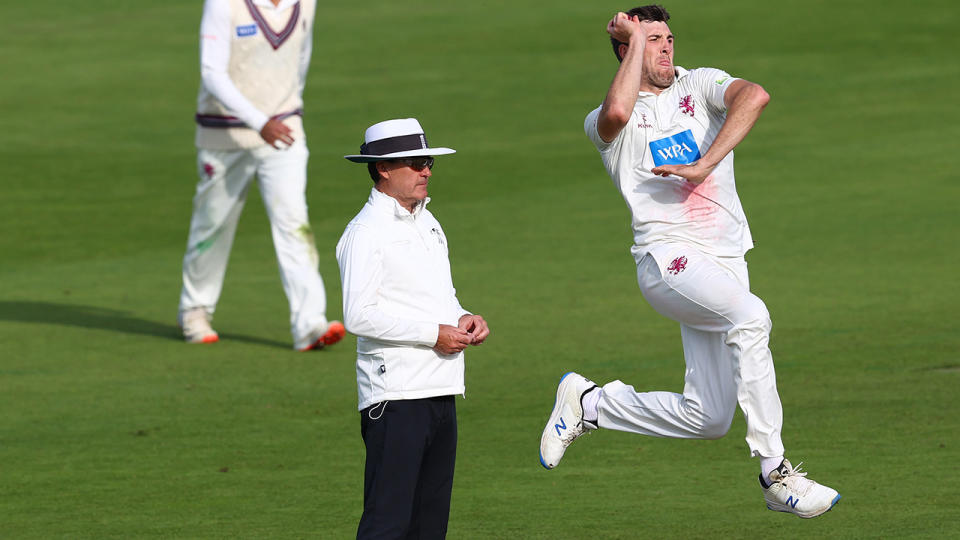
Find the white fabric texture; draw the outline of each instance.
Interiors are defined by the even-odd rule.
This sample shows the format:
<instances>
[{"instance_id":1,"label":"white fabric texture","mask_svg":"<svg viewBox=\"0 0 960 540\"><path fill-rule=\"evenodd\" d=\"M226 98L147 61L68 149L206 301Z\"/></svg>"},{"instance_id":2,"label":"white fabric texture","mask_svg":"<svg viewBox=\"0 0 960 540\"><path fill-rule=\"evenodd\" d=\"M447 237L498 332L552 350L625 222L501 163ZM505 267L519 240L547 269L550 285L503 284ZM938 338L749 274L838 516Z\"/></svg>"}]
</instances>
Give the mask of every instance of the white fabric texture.
<instances>
[{"instance_id":1,"label":"white fabric texture","mask_svg":"<svg viewBox=\"0 0 960 540\"><path fill-rule=\"evenodd\" d=\"M597 130L600 107L588 114L585 120L585 132L598 149L605 168L631 211L634 236L633 254L638 264L651 246L661 242L686 242L709 254L725 257L743 256L753 245L751 235L735 186L733 151L726 156L703 183L695 185L681 178L656 176L651 172L658 157L652 145L667 138L680 136L688 130L697 147L662 150L684 164L694 161L695 152L705 153L725 121L724 91L737 79L716 68L700 68L688 71L676 66L678 76L673 85L657 95L645 92L640 93L630 119L615 139L609 143L603 141Z\"/></svg>"},{"instance_id":2,"label":"white fabric texture","mask_svg":"<svg viewBox=\"0 0 960 540\"><path fill-rule=\"evenodd\" d=\"M347 330L358 336L357 351L358 410L384 400L417 399L436 396L462 394L464 390L464 356L462 352L451 355L441 355L432 348L436 344L440 324L457 325L460 317L469 313L461 307L452 283L446 238L439 223L426 207L429 197L420 203L412 214L391 197L372 188L367 204L347 226L337 246L337 255L343 288L344 322Z\"/></svg>"},{"instance_id":3,"label":"white fabric texture","mask_svg":"<svg viewBox=\"0 0 960 540\"><path fill-rule=\"evenodd\" d=\"M782 408L777 391L773 361L768 344L771 322L764 303L750 292L746 264L742 258L716 258L685 244L657 245L638 265L638 283L645 298L658 313L680 322L686 370L683 394L657 391L640 393L618 380L605 385L598 408L600 427L663 437L712 439L722 437L728 431L738 402L744 414L747 425L746 441L753 456L778 456L784 453L780 435L782 427Z\"/></svg>"},{"instance_id":4,"label":"white fabric texture","mask_svg":"<svg viewBox=\"0 0 960 540\"><path fill-rule=\"evenodd\" d=\"M268 214L283 287L289 302L291 330L296 350L308 346L312 331L327 327L325 286L318 271L318 256L308 218L305 198L308 151L304 141L298 140L287 150L279 150L266 146L245 150L198 150L198 172L200 178L194 199L194 209L183 267L183 287L180 300L180 311L200 306L213 313L221 292L228 259L238 221L250 186L255 175Z\"/></svg>"}]
</instances>

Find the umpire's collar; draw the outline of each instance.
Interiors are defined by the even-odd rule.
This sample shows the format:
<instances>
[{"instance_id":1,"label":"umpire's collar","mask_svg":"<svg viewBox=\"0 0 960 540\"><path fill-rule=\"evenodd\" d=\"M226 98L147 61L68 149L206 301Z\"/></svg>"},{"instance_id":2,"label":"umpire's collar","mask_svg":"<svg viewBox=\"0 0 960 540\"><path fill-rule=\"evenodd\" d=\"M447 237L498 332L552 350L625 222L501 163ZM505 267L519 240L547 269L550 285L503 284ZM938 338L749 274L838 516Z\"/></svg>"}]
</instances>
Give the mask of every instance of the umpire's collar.
<instances>
[{"instance_id":1,"label":"umpire's collar","mask_svg":"<svg viewBox=\"0 0 960 540\"><path fill-rule=\"evenodd\" d=\"M427 197L423 200L417 203L412 213L400 204L397 200L373 187L370 194L369 202L373 208L380 212L391 213L397 218L402 219L416 219L425 208L431 199Z\"/></svg>"}]
</instances>

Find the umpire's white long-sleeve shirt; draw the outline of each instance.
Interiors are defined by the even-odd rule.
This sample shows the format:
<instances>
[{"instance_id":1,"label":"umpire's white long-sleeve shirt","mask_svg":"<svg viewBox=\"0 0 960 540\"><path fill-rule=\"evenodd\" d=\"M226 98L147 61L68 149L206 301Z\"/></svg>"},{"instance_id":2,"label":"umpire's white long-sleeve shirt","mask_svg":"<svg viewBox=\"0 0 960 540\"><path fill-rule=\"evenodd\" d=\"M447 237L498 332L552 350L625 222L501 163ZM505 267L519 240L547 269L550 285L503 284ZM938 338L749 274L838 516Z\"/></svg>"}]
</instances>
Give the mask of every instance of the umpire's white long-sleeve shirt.
<instances>
[{"instance_id":1,"label":"umpire's white long-sleeve shirt","mask_svg":"<svg viewBox=\"0 0 960 540\"><path fill-rule=\"evenodd\" d=\"M441 355L433 349L438 337L439 324L457 325L460 317L469 313L460 306L452 282L446 238L439 223L426 208L429 198L418 205L412 214L391 197L372 188L368 201L356 217L348 224L336 250L343 289L344 319L347 330L357 336L357 379L360 410L381 401L415 399L464 393L464 354Z\"/></svg>"}]
</instances>

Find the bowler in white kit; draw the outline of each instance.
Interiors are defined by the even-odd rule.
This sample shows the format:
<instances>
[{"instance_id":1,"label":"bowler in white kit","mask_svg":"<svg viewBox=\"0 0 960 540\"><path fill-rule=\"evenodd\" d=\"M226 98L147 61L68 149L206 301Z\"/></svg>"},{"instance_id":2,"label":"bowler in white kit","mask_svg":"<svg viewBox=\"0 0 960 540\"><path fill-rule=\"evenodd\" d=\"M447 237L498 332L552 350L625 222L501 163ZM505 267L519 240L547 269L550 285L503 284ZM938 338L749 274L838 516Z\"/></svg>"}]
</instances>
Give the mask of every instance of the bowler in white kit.
<instances>
[{"instance_id":1,"label":"bowler in white kit","mask_svg":"<svg viewBox=\"0 0 960 540\"><path fill-rule=\"evenodd\" d=\"M728 430L738 403L747 422L746 440L752 456L760 458L760 484L767 508L811 518L828 511L841 498L837 491L806 478L806 473L785 459L781 438L782 412L769 343L771 321L764 302L750 292L745 253L753 246L750 231L735 187L733 149L746 137L769 100L768 94L761 86L712 68L685 69L673 64L674 38L668 26L669 14L657 4L617 13L606 27L620 65L601 106L587 114L584 129L600 154L603 165L631 211L638 284L643 295L656 311L680 323L686 370L683 394L660 391L640 392L618 380L600 386L572 371L561 378L553 410L541 436L540 461L547 470L557 466L569 444L591 429L606 428L660 437L706 439L721 438Z\"/></svg>"}]
</instances>

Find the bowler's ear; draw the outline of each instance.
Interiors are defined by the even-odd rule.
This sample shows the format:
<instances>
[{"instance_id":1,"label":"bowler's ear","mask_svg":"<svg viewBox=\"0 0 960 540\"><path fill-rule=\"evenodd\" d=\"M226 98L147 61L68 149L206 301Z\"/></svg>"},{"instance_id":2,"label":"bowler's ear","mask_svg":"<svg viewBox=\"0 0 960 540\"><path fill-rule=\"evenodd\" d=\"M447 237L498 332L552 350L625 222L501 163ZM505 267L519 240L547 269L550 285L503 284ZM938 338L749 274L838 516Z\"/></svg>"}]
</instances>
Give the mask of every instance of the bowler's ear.
<instances>
[{"instance_id":1,"label":"bowler's ear","mask_svg":"<svg viewBox=\"0 0 960 540\"><path fill-rule=\"evenodd\" d=\"M628 45L622 43L618 45L618 51L620 58L624 58L626 55L628 49Z\"/></svg>"}]
</instances>

